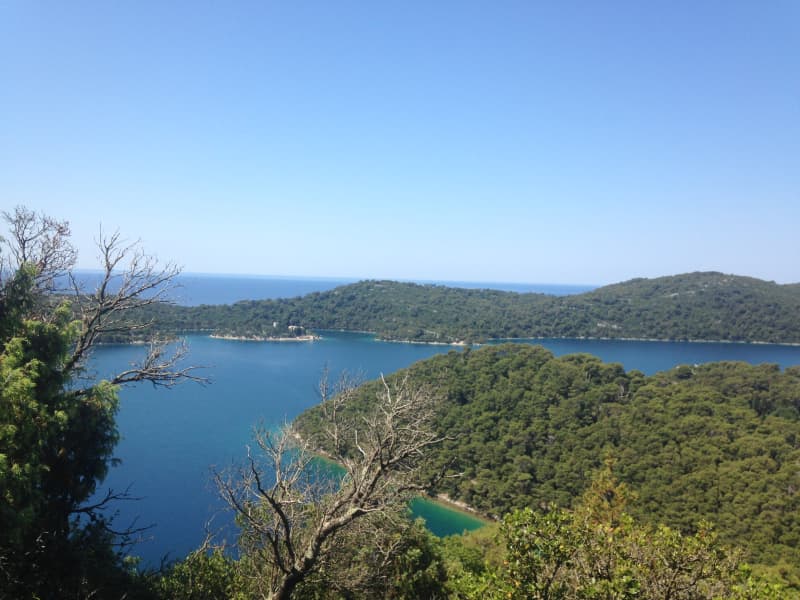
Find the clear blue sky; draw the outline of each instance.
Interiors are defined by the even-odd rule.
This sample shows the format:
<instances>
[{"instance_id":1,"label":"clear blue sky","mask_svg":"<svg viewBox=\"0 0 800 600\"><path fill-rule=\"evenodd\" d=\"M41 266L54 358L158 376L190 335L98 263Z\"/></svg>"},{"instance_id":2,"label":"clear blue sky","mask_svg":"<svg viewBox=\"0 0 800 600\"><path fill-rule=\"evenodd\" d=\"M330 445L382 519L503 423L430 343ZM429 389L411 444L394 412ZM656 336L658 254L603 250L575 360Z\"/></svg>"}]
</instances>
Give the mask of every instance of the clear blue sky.
<instances>
[{"instance_id":1,"label":"clear blue sky","mask_svg":"<svg viewBox=\"0 0 800 600\"><path fill-rule=\"evenodd\" d=\"M82 267L94 267L93 239L101 226L141 239L148 250L193 272L598 284L698 270L718 270L787 282L800 280L800 1L514 2L45 2L13 0L0 3L0 208L22 204L71 221Z\"/></svg>"}]
</instances>

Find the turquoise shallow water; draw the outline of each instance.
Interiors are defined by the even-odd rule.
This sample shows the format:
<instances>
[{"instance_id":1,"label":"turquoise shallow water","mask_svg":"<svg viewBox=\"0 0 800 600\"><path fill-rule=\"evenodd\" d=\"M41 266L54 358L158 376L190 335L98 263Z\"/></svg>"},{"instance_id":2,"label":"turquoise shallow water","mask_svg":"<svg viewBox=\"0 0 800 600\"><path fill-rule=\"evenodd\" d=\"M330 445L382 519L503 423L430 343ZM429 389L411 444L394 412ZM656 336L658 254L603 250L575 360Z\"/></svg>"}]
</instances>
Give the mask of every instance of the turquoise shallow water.
<instances>
[{"instance_id":1,"label":"turquoise shallow water","mask_svg":"<svg viewBox=\"0 0 800 600\"><path fill-rule=\"evenodd\" d=\"M419 497L411 501L410 508L413 516L424 519L426 526L433 534L441 537L471 531L482 527L486 522L463 511L452 509L444 505L426 498Z\"/></svg>"},{"instance_id":2,"label":"turquoise shallow water","mask_svg":"<svg viewBox=\"0 0 800 600\"><path fill-rule=\"evenodd\" d=\"M322 340L309 343L268 343L215 340L201 336L189 337L192 364L204 365L213 382L207 386L188 384L167 391L143 385L123 390L118 423L123 438L115 453L123 463L112 470L104 485L119 490L127 488L142 500L118 504L120 528L138 518L137 525L155 524L135 551L148 563L156 565L165 553L177 558L201 543L205 526L231 537L229 514L220 512L222 506L210 481L210 468L227 469L244 458L254 425L261 423L272 427L288 421L317 402L316 387L324 366L329 368L333 376L345 369L370 378L402 368L434 354L458 350L445 346L380 342L364 334L327 333ZM558 354L582 351L650 373L680 364L724 360L745 360L752 363L773 362L785 366L800 363L800 347L763 345L563 340L535 340ZM98 349L95 366L99 376L125 367L144 350L135 346L111 346ZM456 519L448 531L445 511L435 516L425 515L432 530L440 534L459 532L465 527Z\"/></svg>"}]
</instances>

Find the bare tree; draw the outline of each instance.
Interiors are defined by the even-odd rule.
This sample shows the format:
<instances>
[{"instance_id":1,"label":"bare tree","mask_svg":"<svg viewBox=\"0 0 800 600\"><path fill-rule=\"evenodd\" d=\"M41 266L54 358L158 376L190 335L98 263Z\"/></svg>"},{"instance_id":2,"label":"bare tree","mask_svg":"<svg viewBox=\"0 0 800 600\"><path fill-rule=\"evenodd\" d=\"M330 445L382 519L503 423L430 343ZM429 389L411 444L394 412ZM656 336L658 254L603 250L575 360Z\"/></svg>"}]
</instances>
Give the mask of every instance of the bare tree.
<instances>
[{"instance_id":1,"label":"bare tree","mask_svg":"<svg viewBox=\"0 0 800 600\"><path fill-rule=\"evenodd\" d=\"M435 405L431 391L415 386L408 377L388 383L382 376L380 389L366 411L354 410L358 392L352 382L343 382L333 390L325 378L320 386L322 427L316 436L305 439L290 425L276 432L262 429L256 432L257 455L249 451L247 464L232 476L214 475L223 497L235 512L242 529L239 549L261 570L252 574L252 588L263 597L271 600L288 599L299 584L323 564L337 537L356 521L370 515L391 515L413 495L428 487L420 480L419 469L428 449L445 439L431 429ZM314 461L319 449L325 449L344 471L341 475L333 475L331 469L314 469Z\"/></svg>"},{"instance_id":2,"label":"bare tree","mask_svg":"<svg viewBox=\"0 0 800 600\"><path fill-rule=\"evenodd\" d=\"M5 247L6 255L0 263L0 273L8 277L26 267L33 270L32 306L36 307L37 316L45 319L59 300L70 299L64 292L72 292L72 304L81 325L71 356L63 367L63 371L78 374L83 372L92 349L106 336L144 334L153 324L146 307L169 302L181 269L172 261L161 266L156 259L142 250L138 241L128 244L118 232L105 236L102 232L97 242L102 274L94 291L87 293L72 272L78 254L69 240L71 232L69 224L18 205L12 213L3 211L2 215L9 227L9 239L0 237L0 247ZM194 375L195 367L180 366L187 353L186 343L150 338L147 352L142 360L112 377L109 382L117 386L146 380L155 385L169 387L182 381L190 380L202 382L206 379ZM58 289L58 282L63 282L65 287ZM77 390L75 394L83 394L86 390Z\"/></svg>"},{"instance_id":3,"label":"bare tree","mask_svg":"<svg viewBox=\"0 0 800 600\"><path fill-rule=\"evenodd\" d=\"M101 279L93 293L85 295L75 278L71 277L72 287L76 296L82 328L67 368L82 368L90 351L103 336L125 334L130 335L141 334L153 326L153 319L147 315L146 307L169 302L170 293L176 288L176 278L180 273L180 268L172 262L160 266L155 258L144 253L139 246L139 242L127 243L121 239L119 231L109 236L101 236L97 244L103 269ZM194 374L195 367L181 367L180 363L187 353L185 342L171 343L151 337L148 351L144 359L112 377L110 383L119 385L148 380L154 385L170 387L179 382L189 380L204 382Z\"/></svg>"},{"instance_id":4,"label":"bare tree","mask_svg":"<svg viewBox=\"0 0 800 600\"><path fill-rule=\"evenodd\" d=\"M11 214L3 210L2 215L9 226L9 240L1 239L8 250L8 255L0 264L0 273L7 274L15 272L22 266L28 264L34 268L36 286L41 290L52 290L58 277L66 275L74 266L77 255L69 240L71 232L68 221L60 221L18 205Z\"/></svg>"}]
</instances>

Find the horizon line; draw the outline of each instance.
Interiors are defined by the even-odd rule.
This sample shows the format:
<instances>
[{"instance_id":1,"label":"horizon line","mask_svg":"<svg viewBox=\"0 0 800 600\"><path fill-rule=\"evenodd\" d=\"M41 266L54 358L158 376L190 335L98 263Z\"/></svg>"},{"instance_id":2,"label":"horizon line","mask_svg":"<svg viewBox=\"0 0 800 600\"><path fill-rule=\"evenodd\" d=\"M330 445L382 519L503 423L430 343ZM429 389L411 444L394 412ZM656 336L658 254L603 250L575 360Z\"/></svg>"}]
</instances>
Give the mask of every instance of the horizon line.
<instances>
[{"instance_id":1,"label":"horizon line","mask_svg":"<svg viewBox=\"0 0 800 600\"><path fill-rule=\"evenodd\" d=\"M487 280L412 278L405 277L345 276L297 275L262 274L248 273L230 273L195 271L181 271L178 276L194 276L209 277L255 279L306 280L339 282L384 281L394 281L408 283L445 284L467 283L472 284L539 285L590 288L597 288L607 284L530 281ZM74 271L85 273L103 273L102 269L97 268L75 267Z\"/></svg>"}]
</instances>

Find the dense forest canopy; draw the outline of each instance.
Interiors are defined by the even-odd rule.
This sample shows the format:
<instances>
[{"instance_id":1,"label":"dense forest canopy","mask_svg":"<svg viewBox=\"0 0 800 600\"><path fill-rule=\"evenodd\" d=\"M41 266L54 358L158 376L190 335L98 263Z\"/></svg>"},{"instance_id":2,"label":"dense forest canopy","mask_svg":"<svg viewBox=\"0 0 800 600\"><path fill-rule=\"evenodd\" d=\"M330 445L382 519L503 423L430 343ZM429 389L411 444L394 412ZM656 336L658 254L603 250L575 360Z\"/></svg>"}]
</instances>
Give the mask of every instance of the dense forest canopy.
<instances>
[{"instance_id":1,"label":"dense forest canopy","mask_svg":"<svg viewBox=\"0 0 800 600\"><path fill-rule=\"evenodd\" d=\"M298 326L310 330L336 329L373 332L383 339L454 343L495 339L564 337L573 338L635 338L673 340L716 340L750 342L800 343L800 286L778 284L747 277L704 272L649 279L636 279L577 295L556 296L383 281L365 281L290 299L241 301L231 305L187 307L159 306L150 311L158 331L167 334L190 331L207 331L225 335L269 337L286 337Z\"/></svg>"},{"instance_id":2,"label":"dense forest canopy","mask_svg":"<svg viewBox=\"0 0 800 600\"><path fill-rule=\"evenodd\" d=\"M410 367L413 378L438 390L441 398L437 427L449 437L434 453L428 468L431 475L443 469L456 477L442 479L432 491L467 503L485 514L499 516L519 507L571 506L585 491L591 475L609 457L616 461L615 472L639 497L628 509L636 518L654 525L662 523L692 534L702 519L716 524L722 541L746 548L749 560L776 570L796 584L800 579L800 471L800 366L781 371L775 366L725 362L692 367L684 366L648 377L583 353L556 358L544 348L527 345L508 344L439 355ZM313 409L300 417L297 424L311 435L316 427L317 412ZM368 405L378 383L365 384L362 400Z\"/></svg>"}]
</instances>

